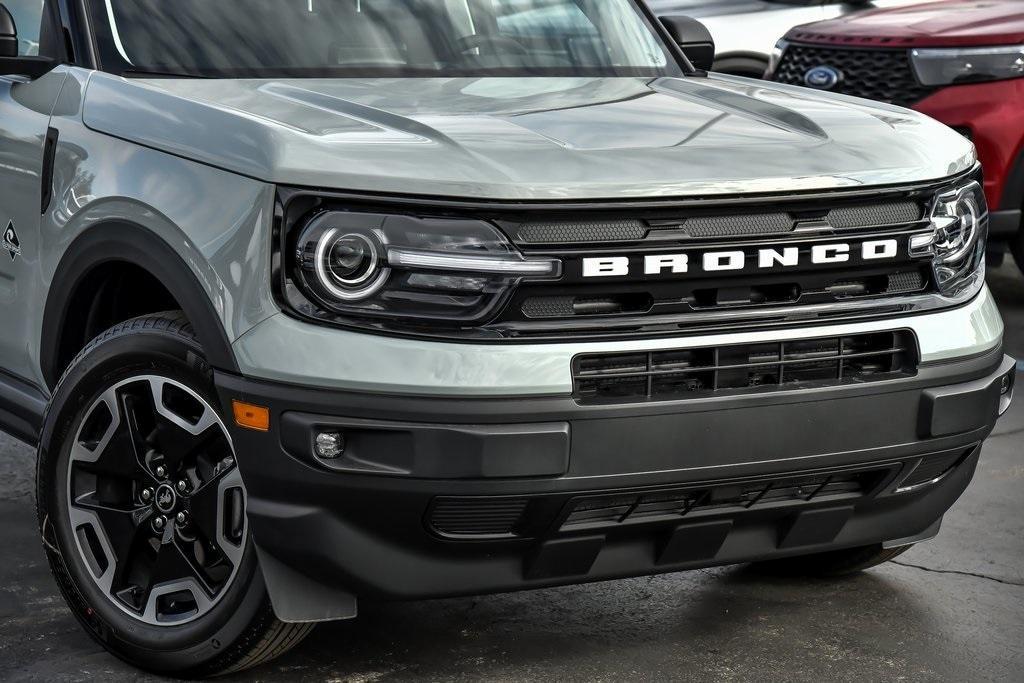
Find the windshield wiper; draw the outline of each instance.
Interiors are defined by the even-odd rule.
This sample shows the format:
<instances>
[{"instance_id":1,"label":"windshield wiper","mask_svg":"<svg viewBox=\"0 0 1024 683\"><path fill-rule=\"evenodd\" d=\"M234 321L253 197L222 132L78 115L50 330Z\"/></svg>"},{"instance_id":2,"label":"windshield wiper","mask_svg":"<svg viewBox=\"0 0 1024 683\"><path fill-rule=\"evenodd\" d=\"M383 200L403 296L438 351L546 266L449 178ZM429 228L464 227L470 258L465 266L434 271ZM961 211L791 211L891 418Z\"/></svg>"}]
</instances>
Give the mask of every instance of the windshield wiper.
<instances>
[{"instance_id":1,"label":"windshield wiper","mask_svg":"<svg viewBox=\"0 0 1024 683\"><path fill-rule=\"evenodd\" d=\"M193 73L135 69L131 68L120 71L123 77L148 77L171 78L200 79L208 79L212 77L206 75Z\"/></svg>"}]
</instances>

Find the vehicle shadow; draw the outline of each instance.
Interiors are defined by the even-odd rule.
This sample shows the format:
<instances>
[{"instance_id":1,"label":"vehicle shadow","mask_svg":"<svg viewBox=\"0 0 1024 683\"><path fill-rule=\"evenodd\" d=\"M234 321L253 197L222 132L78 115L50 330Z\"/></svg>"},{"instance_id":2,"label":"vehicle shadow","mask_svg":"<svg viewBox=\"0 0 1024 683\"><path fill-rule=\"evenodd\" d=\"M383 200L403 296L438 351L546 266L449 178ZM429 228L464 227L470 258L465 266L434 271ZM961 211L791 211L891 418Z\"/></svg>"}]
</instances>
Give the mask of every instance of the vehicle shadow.
<instances>
[{"instance_id":1,"label":"vehicle shadow","mask_svg":"<svg viewBox=\"0 0 1024 683\"><path fill-rule=\"evenodd\" d=\"M844 579L824 581L770 576L743 566L613 582L476 598L388 604L365 603L356 622L322 625L299 650L259 673L262 680L277 674L336 680L482 680L534 680L538 678L581 680L639 678L702 679L733 676L758 679L776 669L786 680L818 679L822 665L847 657L850 649L872 661L858 671L869 678L892 673L889 661L895 655L889 634L921 630L933 615L902 583L875 571Z\"/></svg>"}]
</instances>

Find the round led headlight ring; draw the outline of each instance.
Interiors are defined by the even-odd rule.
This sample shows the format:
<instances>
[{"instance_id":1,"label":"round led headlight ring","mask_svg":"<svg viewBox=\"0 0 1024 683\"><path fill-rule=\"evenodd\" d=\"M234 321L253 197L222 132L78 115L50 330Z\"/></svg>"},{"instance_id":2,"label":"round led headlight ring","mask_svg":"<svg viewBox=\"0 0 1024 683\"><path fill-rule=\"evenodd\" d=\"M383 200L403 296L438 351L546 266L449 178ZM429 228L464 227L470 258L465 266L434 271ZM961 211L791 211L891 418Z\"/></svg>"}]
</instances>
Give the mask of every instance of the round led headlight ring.
<instances>
[{"instance_id":1,"label":"round led headlight ring","mask_svg":"<svg viewBox=\"0 0 1024 683\"><path fill-rule=\"evenodd\" d=\"M342 233L339 229L331 228L324 233L317 242L314 258L314 268L317 281L329 296L343 302L359 301L373 295L386 283L390 272L381 256L381 246L369 235L358 233Z\"/></svg>"},{"instance_id":2,"label":"round led headlight ring","mask_svg":"<svg viewBox=\"0 0 1024 683\"><path fill-rule=\"evenodd\" d=\"M948 204L950 210L949 223L942 232L942 241L937 245L943 261L954 262L964 257L973 246L980 223L980 212L972 192L963 192L953 201Z\"/></svg>"}]
</instances>

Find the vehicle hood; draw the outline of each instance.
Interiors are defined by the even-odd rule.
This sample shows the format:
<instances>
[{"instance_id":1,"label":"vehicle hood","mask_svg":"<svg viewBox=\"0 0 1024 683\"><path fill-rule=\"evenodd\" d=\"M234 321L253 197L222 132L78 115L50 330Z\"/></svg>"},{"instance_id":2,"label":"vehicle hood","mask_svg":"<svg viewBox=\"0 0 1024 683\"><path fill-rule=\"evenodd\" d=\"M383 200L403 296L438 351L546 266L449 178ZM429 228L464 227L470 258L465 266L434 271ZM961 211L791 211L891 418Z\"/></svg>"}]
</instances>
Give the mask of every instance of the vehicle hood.
<instances>
[{"instance_id":1,"label":"vehicle hood","mask_svg":"<svg viewBox=\"0 0 1024 683\"><path fill-rule=\"evenodd\" d=\"M915 112L832 94L726 76L651 79L617 78L336 79L332 80L130 80L96 73L89 83L83 117L86 125L94 130L251 177L279 184L357 191L507 200L617 199L793 191L900 183L947 177L974 165L974 147L961 136Z\"/></svg>"},{"instance_id":2,"label":"vehicle hood","mask_svg":"<svg viewBox=\"0 0 1024 683\"><path fill-rule=\"evenodd\" d=\"M945 0L901 8L875 10L799 27L790 32L787 38L800 42L849 45L854 40L858 46L875 44L890 47L948 47L1011 45L1024 42L1024 3L1020 0Z\"/></svg>"}]
</instances>

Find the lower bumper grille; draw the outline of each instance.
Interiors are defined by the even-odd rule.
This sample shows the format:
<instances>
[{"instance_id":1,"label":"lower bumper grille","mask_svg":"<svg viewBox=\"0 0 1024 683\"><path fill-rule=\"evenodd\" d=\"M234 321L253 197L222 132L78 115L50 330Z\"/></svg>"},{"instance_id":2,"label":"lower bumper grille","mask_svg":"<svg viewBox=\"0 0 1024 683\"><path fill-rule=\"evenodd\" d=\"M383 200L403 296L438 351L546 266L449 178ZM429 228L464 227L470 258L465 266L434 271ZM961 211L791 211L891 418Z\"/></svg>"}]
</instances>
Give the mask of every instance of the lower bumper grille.
<instances>
[{"instance_id":1,"label":"lower bumper grille","mask_svg":"<svg viewBox=\"0 0 1024 683\"><path fill-rule=\"evenodd\" d=\"M713 522L748 513L764 512L786 518L812 505L816 508L855 505L860 501L890 492L902 493L936 484L978 450L976 444L967 448L933 453L908 460L713 482L597 493L520 496L453 496L436 498L426 512L425 524L433 533L450 540L477 541L551 537L569 532L598 532L637 527L637 532L646 533L647 525L662 526L680 522Z\"/></svg>"},{"instance_id":2,"label":"lower bumper grille","mask_svg":"<svg viewBox=\"0 0 1024 683\"><path fill-rule=\"evenodd\" d=\"M496 538L514 536L518 523L522 516L528 502L527 498L443 498L436 501L430 513L430 524L436 532L443 536L477 537Z\"/></svg>"},{"instance_id":3,"label":"lower bumper grille","mask_svg":"<svg viewBox=\"0 0 1024 683\"><path fill-rule=\"evenodd\" d=\"M791 388L799 386L873 382L915 375L917 370L917 344L912 332L899 331L829 338L640 353L580 355L573 362L574 396L579 402L623 402L691 398L729 392Z\"/></svg>"},{"instance_id":4,"label":"lower bumper grille","mask_svg":"<svg viewBox=\"0 0 1024 683\"><path fill-rule=\"evenodd\" d=\"M678 520L681 516L689 519L706 515L761 509L782 504L853 500L867 495L890 476L895 469L891 467L861 471L814 474L736 484L724 484L710 487L664 491L641 495L596 496L574 500L560 523L559 531L576 531L628 524Z\"/></svg>"}]
</instances>

